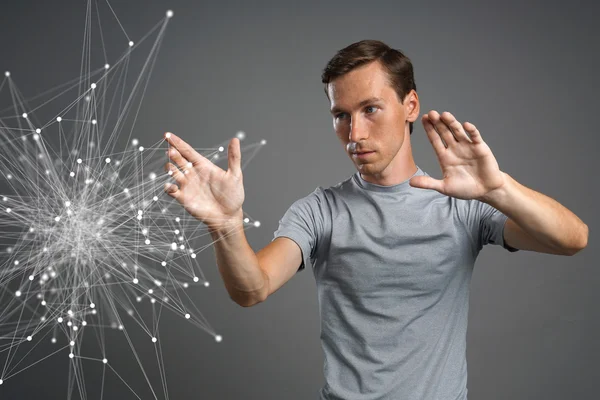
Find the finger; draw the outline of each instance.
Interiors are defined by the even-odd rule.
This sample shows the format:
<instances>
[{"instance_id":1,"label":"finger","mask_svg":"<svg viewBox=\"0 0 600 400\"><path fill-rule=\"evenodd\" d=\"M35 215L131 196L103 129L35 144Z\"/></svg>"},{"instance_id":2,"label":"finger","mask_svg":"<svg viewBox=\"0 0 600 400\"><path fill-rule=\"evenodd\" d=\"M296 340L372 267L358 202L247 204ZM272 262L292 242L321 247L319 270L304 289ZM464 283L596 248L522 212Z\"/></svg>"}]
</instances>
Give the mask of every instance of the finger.
<instances>
[{"instance_id":1,"label":"finger","mask_svg":"<svg viewBox=\"0 0 600 400\"><path fill-rule=\"evenodd\" d=\"M443 181L426 176L417 176L410 179L409 182L410 186L418 188L435 190L443 194Z\"/></svg>"},{"instance_id":2,"label":"finger","mask_svg":"<svg viewBox=\"0 0 600 400\"><path fill-rule=\"evenodd\" d=\"M452 133L454 137L458 142L465 141L471 142L470 138L465 132L461 124L451 113L446 111L442 113L440 117L441 119L449 129Z\"/></svg>"},{"instance_id":3,"label":"finger","mask_svg":"<svg viewBox=\"0 0 600 400\"><path fill-rule=\"evenodd\" d=\"M168 150L168 152L169 160L175 163L182 171L184 173L189 170L193 168L193 163L184 158L175 148L172 148Z\"/></svg>"},{"instance_id":4,"label":"finger","mask_svg":"<svg viewBox=\"0 0 600 400\"><path fill-rule=\"evenodd\" d=\"M172 133L168 131L165 135L165 140L179 152L183 158L184 158L188 161L194 163L192 164L200 163L202 159L205 159L188 144L184 141Z\"/></svg>"},{"instance_id":5,"label":"finger","mask_svg":"<svg viewBox=\"0 0 600 400\"><path fill-rule=\"evenodd\" d=\"M164 189L167 194L173 198L177 199L181 193L177 185L166 183Z\"/></svg>"},{"instance_id":6,"label":"finger","mask_svg":"<svg viewBox=\"0 0 600 400\"><path fill-rule=\"evenodd\" d=\"M172 133L168 132L165 135L165 139L172 147L169 152L169 157L177 157L178 155L182 158L177 161L174 160L181 169L188 170L195 166L199 166L200 170L205 169L209 172L213 172L215 168L220 169L209 160L197 152L184 141ZM171 150L176 152L171 156Z\"/></svg>"},{"instance_id":7,"label":"finger","mask_svg":"<svg viewBox=\"0 0 600 400\"><path fill-rule=\"evenodd\" d=\"M451 147L457 143L457 139L454 136L452 132L449 128L441 118L439 114L433 110L428 114L431 121L437 133L441 136L447 147Z\"/></svg>"},{"instance_id":8,"label":"finger","mask_svg":"<svg viewBox=\"0 0 600 400\"><path fill-rule=\"evenodd\" d=\"M483 140L480 133L474 124L473 124L469 122L464 122L463 126L466 132L470 137L471 141L474 143L481 143Z\"/></svg>"},{"instance_id":9,"label":"finger","mask_svg":"<svg viewBox=\"0 0 600 400\"><path fill-rule=\"evenodd\" d=\"M241 156L240 141L238 138L234 138L229 142L228 149L228 172L230 171L234 176L239 177L241 174Z\"/></svg>"},{"instance_id":10,"label":"finger","mask_svg":"<svg viewBox=\"0 0 600 400\"><path fill-rule=\"evenodd\" d=\"M165 170L169 176L172 176L178 184L182 184L186 182L186 178L184 174L174 165L168 162L165 166Z\"/></svg>"},{"instance_id":11,"label":"finger","mask_svg":"<svg viewBox=\"0 0 600 400\"><path fill-rule=\"evenodd\" d=\"M435 130L433 125L427 114L422 115L422 123L427 134L428 138L437 154L441 154L445 151L446 147L439 134Z\"/></svg>"}]
</instances>

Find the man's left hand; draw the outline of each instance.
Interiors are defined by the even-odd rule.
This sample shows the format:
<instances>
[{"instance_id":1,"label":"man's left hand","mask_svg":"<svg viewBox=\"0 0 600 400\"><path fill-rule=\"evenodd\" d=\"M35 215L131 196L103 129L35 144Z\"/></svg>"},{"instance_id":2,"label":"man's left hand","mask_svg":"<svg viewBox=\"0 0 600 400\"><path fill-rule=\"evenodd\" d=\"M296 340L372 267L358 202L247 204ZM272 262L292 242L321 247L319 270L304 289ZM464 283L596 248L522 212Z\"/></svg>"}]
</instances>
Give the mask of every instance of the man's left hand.
<instances>
[{"instance_id":1,"label":"man's left hand","mask_svg":"<svg viewBox=\"0 0 600 400\"><path fill-rule=\"evenodd\" d=\"M497 162L491 150L483 140L479 131L473 124L466 122L462 124L449 112L439 113L433 110L422 116L422 122L428 137L435 151L443 173L443 179L439 180L426 176L417 176L410 179L410 185L417 188L432 189L449 196L461 199L482 199L505 184L505 174L500 170Z\"/></svg>"}]
</instances>

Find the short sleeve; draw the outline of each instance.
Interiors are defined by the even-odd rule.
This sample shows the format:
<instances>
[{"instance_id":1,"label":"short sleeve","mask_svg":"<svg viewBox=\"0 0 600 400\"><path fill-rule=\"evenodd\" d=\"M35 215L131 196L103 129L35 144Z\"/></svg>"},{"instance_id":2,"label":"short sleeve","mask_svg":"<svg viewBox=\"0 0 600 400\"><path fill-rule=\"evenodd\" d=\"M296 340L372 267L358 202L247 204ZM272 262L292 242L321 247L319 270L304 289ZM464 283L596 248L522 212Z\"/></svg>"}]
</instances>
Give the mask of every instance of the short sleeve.
<instances>
[{"instance_id":1,"label":"short sleeve","mask_svg":"<svg viewBox=\"0 0 600 400\"><path fill-rule=\"evenodd\" d=\"M326 204L323 189L318 187L309 195L294 202L280 220L278 228L274 233L274 240L279 237L286 237L297 243L301 250L302 254L302 262L298 270L304 269L306 265L313 265L317 249L324 230L326 210L325 212Z\"/></svg>"},{"instance_id":2,"label":"short sleeve","mask_svg":"<svg viewBox=\"0 0 600 400\"><path fill-rule=\"evenodd\" d=\"M476 206L479 210L479 222L480 238L482 245L492 244L501 246L510 252L515 252L519 250L507 245L504 241L504 228L508 217L498 210L485 202L476 201Z\"/></svg>"},{"instance_id":3,"label":"short sleeve","mask_svg":"<svg viewBox=\"0 0 600 400\"><path fill-rule=\"evenodd\" d=\"M478 200L469 200L464 203L466 207L465 219L473 238L477 243L478 251L485 245L490 244L501 246L510 252L515 252L519 250L506 244L504 240L504 228L508 217L497 209L486 203Z\"/></svg>"}]
</instances>

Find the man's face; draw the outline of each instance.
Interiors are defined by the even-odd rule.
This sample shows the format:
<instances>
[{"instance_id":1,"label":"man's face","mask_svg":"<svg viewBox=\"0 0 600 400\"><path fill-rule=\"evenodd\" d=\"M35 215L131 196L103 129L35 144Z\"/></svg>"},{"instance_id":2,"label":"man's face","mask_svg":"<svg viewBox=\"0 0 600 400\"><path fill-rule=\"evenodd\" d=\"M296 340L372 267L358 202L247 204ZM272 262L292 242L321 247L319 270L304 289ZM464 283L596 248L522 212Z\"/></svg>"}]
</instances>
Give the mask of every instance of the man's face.
<instances>
[{"instance_id":1,"label":"man's face","mask_svg":"<svg viewBox=\"0 0 600 400\"><path fill-rule=\"evenodd\" d=\"M416 92L412 91L405 97L404 104L400 102L395 90L390 86L386 72L378 62L373 62L353 70L346 74L333 80L328 86L328 91L333 119L334 129L351 159L361 174L377 176L382 174L395 159L405 140L405 130L408 138L408 126L407 121L414 121L418 115L418 100Z\"/></svg>"}]
</instances>

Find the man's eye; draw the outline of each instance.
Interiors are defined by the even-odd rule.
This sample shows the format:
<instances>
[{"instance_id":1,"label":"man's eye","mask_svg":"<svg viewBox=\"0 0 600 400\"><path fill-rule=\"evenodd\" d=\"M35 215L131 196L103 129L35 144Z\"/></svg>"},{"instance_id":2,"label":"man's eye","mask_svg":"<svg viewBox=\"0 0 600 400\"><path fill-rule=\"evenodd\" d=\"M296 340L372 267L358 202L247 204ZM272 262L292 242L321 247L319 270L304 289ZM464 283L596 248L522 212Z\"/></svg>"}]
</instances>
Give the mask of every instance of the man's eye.
<instances>
[{"instance_id":1,"label":"man's eye","mask_svg":"<svg viewBox=\"0 0 600 400\"><path fill-rule=\"evenodd\" d=\"M344 113L339 113L335 115L336 119L341 119L345 118L346 114Z\"/></svg>"},{"instance_id":2,"label":"man's eye","mask_svg":"<svg viewBox=\"0 0 600 400\"><path fill-rule=\"evenodd\" d=\"M365 109L370 115L370 113L374 113L376 111L377 107L375 106L369 106ZM373 111L370 111L371 110Z\"/></svg>"}]
</instances>

